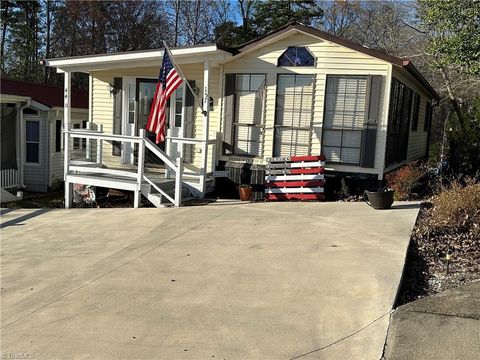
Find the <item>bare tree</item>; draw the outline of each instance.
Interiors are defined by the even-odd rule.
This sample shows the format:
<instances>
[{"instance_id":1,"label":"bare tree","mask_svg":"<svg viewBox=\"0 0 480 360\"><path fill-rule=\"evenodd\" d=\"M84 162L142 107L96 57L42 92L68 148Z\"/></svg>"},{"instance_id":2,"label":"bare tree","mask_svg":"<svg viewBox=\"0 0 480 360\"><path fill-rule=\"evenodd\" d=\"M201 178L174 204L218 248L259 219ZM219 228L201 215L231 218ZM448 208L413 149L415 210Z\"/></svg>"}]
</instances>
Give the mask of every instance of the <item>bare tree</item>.
<instances>
[{"instance_id":1,"label":"bare tree","mask_svg":"<svg viewBox=\"0 0 480 360\"><path fill-rule=\"evenodd\" d=\"M186 45L196 45L204 42L210 37L209 27L212 15L210 6L212 2L211 0L194 0L192 1L182 1L180 5L181 17L181 22L180 26L183 37L183 40Z\"/></svg>"},{"instance_id":2,"label":"bare tree","mask_svg":"<svg viewBox=\"0 0 480 360\"><path fill-rule=\"evenodd\" d=\"M332 1L324 1L320 4L324 10L324 17L321 23L314 24L319 27L323 27L327 31L334 35L344 37L352 37L353 29L357 26L362 9L362 5L360 0L347 1L343 0L336 0Z\"/></svg>"}]
</instances>

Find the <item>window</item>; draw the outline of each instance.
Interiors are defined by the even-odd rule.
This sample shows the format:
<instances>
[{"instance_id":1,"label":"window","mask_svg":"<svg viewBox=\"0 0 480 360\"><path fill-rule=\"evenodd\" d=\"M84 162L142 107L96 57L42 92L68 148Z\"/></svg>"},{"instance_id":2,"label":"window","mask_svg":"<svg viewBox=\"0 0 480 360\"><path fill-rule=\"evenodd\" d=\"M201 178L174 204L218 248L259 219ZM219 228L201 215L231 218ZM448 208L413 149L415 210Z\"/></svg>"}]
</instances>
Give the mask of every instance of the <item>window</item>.
<instances>
[{"instance_id":1,"label":"window","mask_svg":"<svg viewBox=\"0 0 480 360\"><path fill-rule=\"evenodd\" d=\"M340 163L356 165L360 165L360 158L363 126L365 121L365 112L368 76L336 76L328 75L327 80L325 102L324 120L322 142L322 151L325 156L327 161L335 163Z\"/></svg>"},{"instance_id":2,"label":"window","mask_svg":"<svg viewBox=\"0 0 480 360\"><path fill-rule=\"evenodd\" d=\"M424 122L424 126L423 130L424 132L428 131L431 123L432 115L432 107L430 102L427 102L426 105L426 110Z\"/></svg>"},{"instance_id":3,"label":"window","mask_svg":"<svg viewBox=\"0 0 480 360\"><path fill-rule=\"evenodd\" d=\"M73 149L79 150L80 149L86 149L86 138L73 138ZM73 129L86 129L87 125L87 121L82 121L82 123L74 123L73 125Z\"/></svg>"},{"instance_id":4,"label":"window","mask_svg":"<svg viewBox=\"0 0 480 360\"><path fill-rule=\"evenodd\" d=\"M288 47L286 51L278 58L278 66L315 66L315 59L308 49L304 47Z\"/></svg>"},{"instance_id":5,"label":"window","mask_svg":"<svg viewBox=\"0 0 480 360\"><path fill-rule=\"evenodd\" d=\"M235 82L235 96L234 101L235 105L234 112L234 154L245 156L262 156L263 127L264 119L265 80L266 78L264 74L237 74Z\"/></svg>"},{"instance_id":6,"label":"window","mask_svg":"<svg viewBox=\"0 0 480 360\"><path fill-rule=\"evenodd\" d=\"M312 117L313 101L314 79L314 75L293 75L279 74L277 81L277 90L275 120L274 147L274 156L283 156L308 155L310 146L310 130Z\"/></svg>"},{"instance_id":7,"label":"window","mask_svg":"<svg viewBox=\"0 0 480 360\"><path fill-rule=\"evenodd\" d=\"M55 152L59 152L61 151L62 137L62 120L56 120L55 125Z\"/></svg>"},{"instance_id":8,"label":"window","mask_svg":"<svg viewBox=\"0 0 480 360\"><path fill-rule=\"evenodd\" d=\"M183 100L184 88L183 84L177 88L174 93L174 98L173 96L175 102L172 111L173 111L174 121L174 127L182 128L182 123L184 104Z\"/></svg>"},{"instance_id":9,"label":"window","mask_svg":"<svg viewBox=\"0 0 480 360\"><path fill-rule=\"evenodd\" d=\"M136 89L136 85L134 84L129 84L128 87L128 123L130 124L134 124L135 122L135 103ZM150 110L149 108L148 111Z\"/></svg>"},{"instance_id":10,"label":"window","mask_svg":"<svg viewBox=\"0 0 480 360\"><path fill-rule=\"evenodd\" d=\"M413 100L412 113L412 131L417 131L418 127L419 111L420 99L420 95L416 93L415 92Z\"/></svg>"},{"instance_id":11,"label":"window","mask_svg":"<svg viewBox=\"0 0 480 360\"><path fill-rule=\"evenodd\" d=\"M27 120L26 123L26 162L31 163L39 163L39 145L40 125L39 121L35 120Z\"/></svg>"}]
</instances>

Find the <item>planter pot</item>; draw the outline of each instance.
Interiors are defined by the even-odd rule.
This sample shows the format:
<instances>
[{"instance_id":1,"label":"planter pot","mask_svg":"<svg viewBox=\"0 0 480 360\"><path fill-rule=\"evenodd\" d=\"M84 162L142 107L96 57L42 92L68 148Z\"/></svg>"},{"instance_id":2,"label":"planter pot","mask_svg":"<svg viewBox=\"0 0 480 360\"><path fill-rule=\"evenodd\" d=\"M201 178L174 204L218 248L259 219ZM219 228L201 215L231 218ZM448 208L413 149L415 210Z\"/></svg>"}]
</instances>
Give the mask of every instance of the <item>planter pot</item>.
<instances>
[{"instance_id":1,"label":"planter pot","mask_svg":"<svg viewBox=\"0 0 480 360\"><path fill-rule=\"evenodd\" d=\"M238 190L239 190L240 200L245 201L251 201L252 195L252 188L248 187L239 187Z\"/></svg>"},{"instance_id":2,"label":"planter pot","mask_svg":"<svg viewBox=\"0 0 480 360\"><path fill-rule=\"evenodd\" d=\"M375 192L367 191L364 192L364 199L367 203L369 205L375 209L389 209L393 203L394 199L394 193L393 189L388 191Z\"/></svg>"}]
</instances>

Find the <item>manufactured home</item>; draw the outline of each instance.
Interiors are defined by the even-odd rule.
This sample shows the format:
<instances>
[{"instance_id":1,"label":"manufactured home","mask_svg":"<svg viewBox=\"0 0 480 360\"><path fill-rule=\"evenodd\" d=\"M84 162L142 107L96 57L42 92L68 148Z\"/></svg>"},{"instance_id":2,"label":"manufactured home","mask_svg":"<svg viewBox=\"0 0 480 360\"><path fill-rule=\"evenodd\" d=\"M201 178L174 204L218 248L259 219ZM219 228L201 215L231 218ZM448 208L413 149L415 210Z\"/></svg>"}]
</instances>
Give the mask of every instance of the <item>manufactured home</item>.
<instances>
[{"instance_id":1,"label":"manufactured home","mask_svg":"<svg viewBox=\"0 0 480 360\"><path fill-rule=\"evenodd\" d=\"M78 183L119 188L135 192L135 206L139 205L142 194L157 206L168 201L178 206L186 196L203 196L222 184L213 175L229 166L264 166L268 158L324 154L326 161L326 169L332 173L356 174L381 180L387 172L427 154L432 105L438 101L438 95L409 60L364 47L314 28L296 23L291 23L263 37L234 48L226 48L216 44L171 48L173 60L188 82L183 84L169 100L167 137L164 144L154 144L150 135L144 131L163 55L164 49L53 59L46 60L45 65L53 67L65 75L65 170L67 207L71 198L71 183ZM71 78L77 71L89 75L88 131L72 128L71 104L75 99L70 90ZM81 139L87 145L83 156L73 155L72 146Z\"/></svg>"},{"instance_id":2,"label":"manufactured home","mask_svg":"<svg viewBox=\"0 0 480 360\"><path fill-rule=\"evenodd\" d=\"M63 120L64 116L63 87L2 78L0 82L1 126L1 185L2 189L14 190L19 188L34 192L46 192L62 185L64 180L63 159ZM75 89L73 93L73 101L71 111L72 117L71 128L79 128L87 126L88 116L88 92ZM81 141L74 145L80 150L82 146Z\"/></svg>"}]
</instances>

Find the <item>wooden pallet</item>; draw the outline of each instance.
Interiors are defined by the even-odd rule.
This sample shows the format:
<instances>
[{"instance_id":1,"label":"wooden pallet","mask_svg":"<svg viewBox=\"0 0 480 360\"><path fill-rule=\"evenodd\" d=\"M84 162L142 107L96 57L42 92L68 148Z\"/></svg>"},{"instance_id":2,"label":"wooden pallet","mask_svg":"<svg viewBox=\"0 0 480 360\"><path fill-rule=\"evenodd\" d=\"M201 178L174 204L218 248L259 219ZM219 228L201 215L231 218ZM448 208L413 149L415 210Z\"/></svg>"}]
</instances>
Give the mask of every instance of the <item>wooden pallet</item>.
<instances>
[{"instance_id":1,"label":"wooden pallet","mask_svg":"<svg viewBox=\"0 0 480 360\"><path fill-rule=\"evenodd\" d=\"M303 156L281 157L267 158L268 163L266 171L265 184L265 200L270 201L299 200L324 200L324 187L325 181L324 174L325 158L322 156Z\"/></svg>"}]
</instances>

